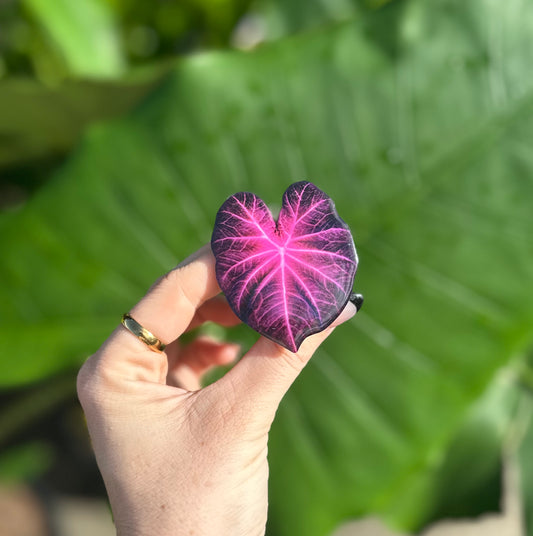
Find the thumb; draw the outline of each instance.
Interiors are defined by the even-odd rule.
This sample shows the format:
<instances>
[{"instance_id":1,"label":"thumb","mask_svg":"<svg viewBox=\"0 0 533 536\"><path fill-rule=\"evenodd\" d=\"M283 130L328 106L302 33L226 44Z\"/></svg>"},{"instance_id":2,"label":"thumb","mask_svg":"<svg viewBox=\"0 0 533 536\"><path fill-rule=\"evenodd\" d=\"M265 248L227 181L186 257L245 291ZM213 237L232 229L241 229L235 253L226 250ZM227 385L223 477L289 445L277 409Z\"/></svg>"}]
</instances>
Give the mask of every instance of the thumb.
<instances>
[{"instance_id":1,"label":"thumb","mask_svg":"<svg viewBox=\"0 0 533 536\"><path fill-rule=\"evenodd\" d=\"M274 416L281 399L320 345L333 331L335 327L345 322L354 316L357 311L356 306L349 301L345 308L333 324L324 330L305 339L296 354L268 339L261 337L250 350L219 382L224 384L229 381L230 385L219 386L223 389L229 388L235 398L235 403L248 408L255 413L259 412L259 418L264 417L269 426Z\"/></svg>"}]
</instances>

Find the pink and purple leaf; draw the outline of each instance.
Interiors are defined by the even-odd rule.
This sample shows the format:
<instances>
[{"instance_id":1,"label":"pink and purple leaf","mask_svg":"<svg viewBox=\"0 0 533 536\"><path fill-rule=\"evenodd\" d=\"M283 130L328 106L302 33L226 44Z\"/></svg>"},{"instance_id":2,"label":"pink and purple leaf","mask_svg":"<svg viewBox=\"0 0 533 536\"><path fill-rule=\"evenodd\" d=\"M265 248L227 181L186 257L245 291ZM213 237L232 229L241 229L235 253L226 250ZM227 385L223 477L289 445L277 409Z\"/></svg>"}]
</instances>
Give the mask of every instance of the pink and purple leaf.
<instances>
[{"instance_id":1,"label":"pink and purple leaf","mask_svg":"<svg viewBox=\"0 0 533 536\"><path fill-rule=\"evenodd\" d=\"M253 193L240 192L227 199L217 213L211 244L216 260L216 278L232 309L241 320L258 332L295 353L305 338L326 328L338 317L350 299L358 261L355 245L348 225L338 216L332 199L310 182L303 181L292 184L284 193L282 205L277 222L264 202ZM362 296L356 299L362 304Z\"/></svg>"}]
</instances>

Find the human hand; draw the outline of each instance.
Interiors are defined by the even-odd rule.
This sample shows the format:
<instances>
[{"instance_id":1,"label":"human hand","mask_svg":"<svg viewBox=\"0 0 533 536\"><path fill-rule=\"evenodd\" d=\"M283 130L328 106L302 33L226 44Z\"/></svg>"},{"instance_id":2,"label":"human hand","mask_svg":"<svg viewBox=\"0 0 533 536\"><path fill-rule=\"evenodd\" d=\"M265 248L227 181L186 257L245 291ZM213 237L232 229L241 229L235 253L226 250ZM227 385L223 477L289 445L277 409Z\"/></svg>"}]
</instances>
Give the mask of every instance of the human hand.
<instances>
[{"instance_id":1,"label":"human hand","mask_svg":"<svg viewBox=\"0 0 533 536\"><path fill-rule=\"evenodd\" d=\"M356 307L350 302L331 327L306 339L297 353L293 353L262 336L242 359L219 380L205 388L200 388L202 375L212 367L234 361L239 351L238 345L200 338L185 346L180 345L179 335L209 320L228 327L239 322L219 293L211 250L207 245L156 282L145 297L132 309L131 316L164 342L170 342L164 353L154 352L122 326L118 326L106 342L83 366L78 376L78 394L84 410L97 461L105 483L119 536L187 535L222 536L251 536L264 534L267 514L267 442L269 430L282 397L320 344L340 324L355 315Z\"/></svg>"}]
</instances>

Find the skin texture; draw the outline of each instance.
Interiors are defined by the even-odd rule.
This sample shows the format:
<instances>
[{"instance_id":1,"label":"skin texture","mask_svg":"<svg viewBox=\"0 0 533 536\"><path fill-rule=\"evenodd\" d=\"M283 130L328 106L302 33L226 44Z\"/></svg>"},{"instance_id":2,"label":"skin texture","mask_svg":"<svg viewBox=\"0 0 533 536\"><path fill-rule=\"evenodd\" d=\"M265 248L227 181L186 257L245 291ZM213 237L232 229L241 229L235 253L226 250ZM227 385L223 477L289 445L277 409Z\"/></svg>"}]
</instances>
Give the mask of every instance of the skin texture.
<instances>
[{"instance_id":1,"label":"skin texture","mask_svg":"<svg viewBox=\"0 0 533 536\"><path fill-rule=\"evenodd\" d=\"M324 331L307 338L295 354L262 336L242 359L220 380L201 390L201 377L212 367L234 361L239 353L239 346L200 337L185 347L180 344L179 335L208 320L227 326L240 322L219 293L211 250L207 245L156 282L146 295L130 312L134 318L168 345L164 353L153 352L120 324L99 350L87 360L78 375L78 395L84 410L96 458L108 492L118 536L184 535L251 536L264 534L267 514L267 486L268 476L267 447L268 433L280 400L321 342L340 324L353 316L357 310L350 302L335 323Z\"/></svg>"}]
</instances>

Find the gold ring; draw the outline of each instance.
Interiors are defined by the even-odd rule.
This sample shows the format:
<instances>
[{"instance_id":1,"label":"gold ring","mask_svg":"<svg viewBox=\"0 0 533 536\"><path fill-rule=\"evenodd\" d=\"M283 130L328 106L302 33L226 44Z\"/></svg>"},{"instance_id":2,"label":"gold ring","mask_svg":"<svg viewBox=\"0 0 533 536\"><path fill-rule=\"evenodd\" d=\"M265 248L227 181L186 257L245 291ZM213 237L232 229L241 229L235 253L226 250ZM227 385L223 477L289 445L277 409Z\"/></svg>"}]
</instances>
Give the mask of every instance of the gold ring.
<instances>
[{"instance_id":1,"label":"gold ring","mask_svg":"<svg viewBox=\"0 0 533 536\"><path fill-rule=\"evenodd\" d=\"M123 326L145 344L153 351L158 352L163 352L166 346L156 337L149 331L147 330L128 314L123 314L121 322Z\"/></svg>"}]
</instances>

